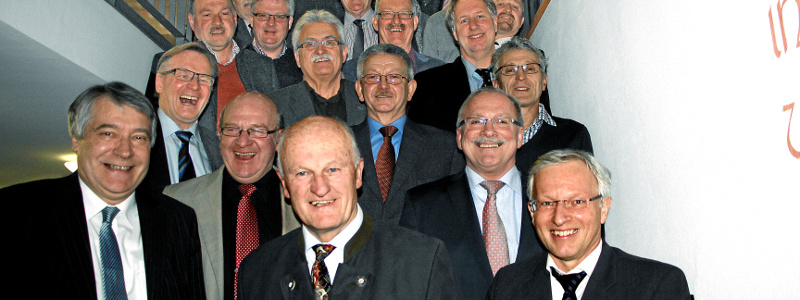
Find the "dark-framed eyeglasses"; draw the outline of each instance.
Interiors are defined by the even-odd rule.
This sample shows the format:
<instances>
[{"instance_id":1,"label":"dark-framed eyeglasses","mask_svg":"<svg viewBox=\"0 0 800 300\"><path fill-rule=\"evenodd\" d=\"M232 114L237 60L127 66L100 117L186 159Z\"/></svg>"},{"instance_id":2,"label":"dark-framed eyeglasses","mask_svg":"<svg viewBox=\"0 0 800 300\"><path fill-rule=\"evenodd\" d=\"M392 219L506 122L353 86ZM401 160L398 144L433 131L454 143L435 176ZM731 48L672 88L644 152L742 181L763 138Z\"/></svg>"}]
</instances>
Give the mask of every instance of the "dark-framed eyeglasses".
<instances>
[{"instance_id":1,"label":"dark-framed eyeglasses","mask_svg":"<svg viewBox=\"0 0 800 300\"><path fill-rule=\"evenodd\" d=\"M259 21L269 21L270 18L274 19L277 22L287 22L290 16L288 15L277 14L261 13L252 13L252 14L258 22Z\"/></svg>"},{"instance_id":2,"label":"dark-framed eyeglasses","mask_svg":"<svg viewBox=\"0 0 800 300\"><path fill-rule=\"evenodd\" d=\"M182 81L188 82L192 81L196 77L198 78L199 84L210 87L214 85L215 79L212 75L205 74L194 72L193 71L181 68L175 68L161 73L162 75L166 75L172 73L173 73L176 78Z\"/></svg>"},{"instance_id":3,"label":"dark-framed eyeglasses","mask_svg":"<svg viewBox=\"0 0 800 300\"><path fill-rule=\"evenodd\" d=\"M399 74L388 74L384 75L373 73L369 73L371 74L366 74L362 76L362 80L367 84L376 84L380 82L385 80L389 84L395 85L403 83L403 80L407 78Z\"/></svg>"},{"instance_id":4,"label":"dark-framed eyeglasses","mask_svg":"<svg viewBox=\"0 0 800 300\"><path fill-rule=\"evenodd\" d=\"M560 202L565 209L573 210L577 210L585 208L590 202L603 198L602 194L588 199L568 200L563 200L541 201L535 200L531 201L533 206L538 210L547 211L552 211L557 207Z\"/></svg>"},{"instance_id":5,"label":"dark-framed eyeglasses","mask_svg":"<svg viewBox=\"0 0 800 300\"><path fill-rule=\"evenodd\" d=\"M481 128L485 127L486 123L491 122L495 128L510 128L512 124L519 126L523 126L520 122L512 118L508 117L497 117L493 118L477 117L468 117L458 123L458 127L464 126L468 129Z\"/></svg>"},{"instance_id":6,"label":"dark-framed eyeglasses","mask_svg":"<svg viewBox=\"0 0 800 300\"><path fill-rule=\"evenodd\" d=\"M330 49L340 45L342 43L341 42L335 39L325 39L327 40L319 41L307 41L299 44L297 48L304 48L308 50L312 50L318 48L320 45L325 48Z\"/></svg>"},{"instance_id":7,"label":"dark-framed eyeglasses","mask_svg":"<svg viewBox=\"0 0 800 300\"><path fill-rule=\"evenodd\" d=\"M389 20L393 19L396 14L400 19L406 20L411 19L412 19L414 15L414 12L410 11L401 11L397 12L393 11L383 11L376 14L381 20Z\"/></svg>"},{"instance_id":8,"label":"dark-framed eyeglasses","mask_svg":"<svg viewBox=\"0 0 800 300\"><path fill-rule=\"evenodd\" d=\"M240 137L241 133L246 131L251 138L266 138L271 134L279 131L279 129L269 130L265 128L257 128L243 129L238 127L228 126L221 128L221 132L224 136L235 137Z\"/></svg>"},{"instance_id":9,"label":"dark-framed eyeglasses","mask_svg":"<svg viewBox=\"0 0 800 300\"><path fill-rule=\"evenodd\" d=\"M516 75L519 69L521 68L525 74L531 74L540 73L542 65L539 63L530 63L520 66L511 64L499 67L499 69L495 72L502 75L507 76L511 76Z\"/></svg>"}]
</instances>

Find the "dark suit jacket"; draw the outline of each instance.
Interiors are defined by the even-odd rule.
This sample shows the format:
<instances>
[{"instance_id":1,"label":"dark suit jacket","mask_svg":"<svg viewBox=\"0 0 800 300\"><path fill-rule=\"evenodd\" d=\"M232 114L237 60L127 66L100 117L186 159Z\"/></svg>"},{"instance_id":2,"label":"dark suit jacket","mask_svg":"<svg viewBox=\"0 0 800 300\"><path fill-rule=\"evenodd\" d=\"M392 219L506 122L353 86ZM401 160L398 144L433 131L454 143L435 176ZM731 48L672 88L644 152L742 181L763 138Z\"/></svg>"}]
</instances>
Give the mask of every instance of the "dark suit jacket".
<instances>
[{"instance_id":1,"label":"dark suit jacket","mask_svg":"<svg viewBox=\"0 0 800 300\"><path fill-rule=\"evenodd\" d=\"M583 300L600 299L690 299L688 285L683 272L677 267L656 261L631 255L617 248L612 247L603 242L602 251L594 271L584 291ZM549 272L545 269L547 253L540 253L530 259L502 268L497 274L490 288L486 299L552 299L552 293Z\"/></svg>"},{"instance_id":2,"label":"dark suit jacket","mask_svg":"<svg viewBox=\"0 0 800 300\"><path fill-rule=\"evenodd\" d=\"M400 221L401 225L442 240L448 248L460 286L467 299L483 299L492 280L492 273L471 193L465 171L409 190L403 214ZM522 210L520 241L516 261L521 261L543 251L532 225L531 217L526 208ZM523 208L527 206L527 197L523 197Z\"/></svg>"},{"instance_id":3,"label":"dark suit jacket","mask_svg":"<svg viewBox=\"0 0 800 300\"><path fill-rule=\"evenodd\" d=\"M463 102L470 95L469 81L461 56L453 62L421 72L415 76L417 83L417 89L408 105L408 117L415 122L432 126L451 132L455 131L458 111Z\"/></svg>"},{"instance_id":4,"label":"dark suit jacket","mask_svg":"<svg viewBox=\"0 0 800 300\"><path fill-rule=\"evenodd\" d=\"M451 267L444 244L438 240L397 226L375 224L366 213L363 223L355 235L346 245L344 251L344 262L339 266L329 293L331 299L463 299L455 283ZM297 229L258 248L245 258L240 267L239 297L244 300L255 299L313 299L313 287L305 254L305 247L301 229Z\"/></svg>"},{"instance_id":5,"label":"dark suit jacket","mask_svg":"<svg viewBox=\"0 0 800 300\"><path fill-rule=\"evenodd\" d=\"M253 36L249 29L248 31L247 25L241 17L242 16L237 16L237 24L233 38L236 42L240 49L244 49L245 47L253 42Z\"/></svg>"},{"instance_id":6,"label":"dark suit jacket","mask_svg":"<svg viewBox=\"0 0 800 300\"><path fill-rule=\"evenodd\" d=\"M283 118L284 128L287 128L293 124L309 116L315 115L314 105L310 94L304 82L301 82L273 92L267 95L276 103ZM343 80L340 88L343 89L342 94L346 109L347 117L346 124L350 126L356 125L364 121L366 117L366 109L363 103L359 101L358 97L356 93L354 83L350 81Z\"/></svg>"},{"instance_id":7,"label":"dark suit jacket","mask_svg":"<svg viewBox=\"0 0 800 300\"><path fill-rule=\"evenodd\" d=\"M296 63L295 54L289 42L287 42L287 48L283 56L273 60L279 83L278 84L279 89L299 83L303 81L303 75L301 70Z\"/></svg>"},{"instance_id":8,"label":"dark suit jacket","mask_svg":"<svg viewBox=\"0 0 800 300\"><path fill-rule=\"evenodd\" d=\"M352 128L355 138L364 161L364 167L361 191L359 202L363 210L380 222L385 222L395 225L399 223L407 190L413 187L436 180L463 170L465 165L464 159L457 147L454 134L407 120L404 127L404 131L398 157L396 161L394 174L386 201L382 199L371 147L368 120Z\"/></svg>"},{"instance_id":9,"label":"dark suit jacket","mask_svg":"<svg viewBox=\"0 0 800 300\"><path fill-rule=\"evenodd\" d=\"M13 274L9 286L28 293L38 299L56 299L68 296L75 299L97 299L96 282L103 279L95 278L82 196L77 172L63 178L35 181L0 189L0 199L5 199L4 220L16 228L11 231L13 247L9 247ZM146 189L139 189L136 193L145 262L147 294L148 299L204 299L200 246L196 218L193 210L168 197L151 193Z\"/></svg>"},{"instance_id":10,"label":"dark suit jacket","mask_svg":"<svg viewBox=\"0 0 800 300\"><path fill-rule=\"evenodd\" d=\"M557 126L552 126L544 122L541 127L531 140L530 140L517 150L516 159L516 167L523 173L522 178L527 178L528 173L534 162L542 155L550 151L558 149L569 149L582 150L593 154L593 149L590 135L586 127L581 123L568 119L553 117ZM523 180L523 184L527 181Z\"/></svg>"}]
</instances>

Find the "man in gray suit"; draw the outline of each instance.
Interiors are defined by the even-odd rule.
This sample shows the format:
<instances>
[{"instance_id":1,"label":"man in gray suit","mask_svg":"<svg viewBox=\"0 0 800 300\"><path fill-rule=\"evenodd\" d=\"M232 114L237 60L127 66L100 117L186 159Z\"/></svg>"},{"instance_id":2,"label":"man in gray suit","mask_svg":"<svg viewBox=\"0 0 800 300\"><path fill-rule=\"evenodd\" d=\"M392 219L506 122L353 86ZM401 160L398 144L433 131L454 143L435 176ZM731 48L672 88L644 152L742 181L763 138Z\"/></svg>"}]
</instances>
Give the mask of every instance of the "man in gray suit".
<instances>
[{"instance_id":1,"label":"man in gray suit","mask_svg":"<svg viewBox=\"0 0 800 300\"><path fill-rule=\"evenodd\" d=\"M288 128L278 146L278 166L285 196L291 199L292 208L303 224L301 228L288 233L256 249L243 262L240 269L240 299L462 299L442 242L419 233L395 226L375 223L357 202L357 189L361 186L364 163L349 128L340 121L320 116L311 116Z\"/></svg>"},{"instance_id":2,"label":"man in gray suit","mask_svg":"<svg viewBox=\"0 0 800 300\"><path fill-rule=\"evenodd\" d=\"M209 175L166 187L164 193L192 207L198 215L206 293L207 299L235 299L237 269L244 256L261 244L281 235L286 224L294 218L283 215L283 202L280 198L280 189L278 177L272 167L276 144L282 131L279 126L280 115L274 103L262 94L252 92L237 96L222 112L220 123L220 148L224 166Z\"/></svg>"},{"instance_id":3,"label":"man in gray suit","mask_svg":"<svg viewBox=\"0 0 800 300\"><path fill-rule=\"evenodd\" d=\"M413 78L413 72L409 66L412 62L405 50L392 44L378 44L367 49L358 60L360 80L356 82L356 89L360 100L366 104L368 117L366 121L352 128L354 132L359 149L365 158L363 180L359 202L362 208L377 221L398 224L402 212L406 191L411 188L461 171L464 167L464 159L457 149L454 134L408 120L405 114L407 103L415 91L416 83ZM389 130L395 133L385 138L384 132ZM391 171L385 168L392 166Z\"/></svg>"},{"instance_id":4,"label":"man in gray suit","mask_svg":"<svg viewBox=\"0 0 800 300\"><path fill-rule=\"evenodd\" d=\"M604 242L601 236L601 226L606 220L611 206L610 189L611 180L609 171L587 152L576 150L553 150L540 157L530 171L528 189L529 199L528 208L536 231L547 252L538 254L529 259L501 269L497 274L489 290L487 299L633 299L690 299L689 289L683 272L675 266L631 255Z\"/></svg>"},{"instance_id":5,"label":"man in gray suit","mask_svg":"<svg viewBox=\"0 0 800 300\"><path fill-rule=\"evenodd\" d=\"M348 47L342 43L342 23L331 13L321 10L312 10L302 16L293 30L292 37L295 59L303 74L303 81L268 94L276 103L284 118L284 125L288 127L306 117L313 115L321 115L336 118L345 122L349 125L355 125L363 122L366 116L365 107L358 101L353 82L342 79L341 69L347 55Z\"/></svg>"}]
</instances>

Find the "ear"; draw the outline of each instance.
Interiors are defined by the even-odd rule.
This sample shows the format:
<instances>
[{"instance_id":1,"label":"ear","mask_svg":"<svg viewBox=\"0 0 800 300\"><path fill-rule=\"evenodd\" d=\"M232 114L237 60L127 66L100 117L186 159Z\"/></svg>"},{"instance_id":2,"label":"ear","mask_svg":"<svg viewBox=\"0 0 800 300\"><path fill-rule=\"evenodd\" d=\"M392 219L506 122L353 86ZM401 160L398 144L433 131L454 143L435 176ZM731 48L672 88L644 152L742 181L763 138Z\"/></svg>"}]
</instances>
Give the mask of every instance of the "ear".
<instances>
[{"instance_id":1,"label":"ear","mask_svg":"<svg viewBox=\"0 0 800 300\"><path fill-rule=\"evenodd\" d=\"M524 135L524 124L519 128L517 138L517 149L518 149L523 145Z\"/></svg>"},{"instance_id":2,"label":"ear","mask_svg":"<svg viewBox=\"0 0 800 300\"><path fill-rule=\"evenodd\" d=\"M165 76L160 73L158 73L156 74L155 85L155 89L158 94L161 94L163 90L163 76Z\"/></svg>"},{"instance_id":3,"label":"ear","mask_svg":"<svg viewBox=\"0 0 800 300\"><path fill-rule=\"evenodd\" d=\"M74 138L72 138L72 145L71 150L77 154L77 152L79 144L78 139ZM85 131L84 129L84 133L85 135Z\"/></svg>"},{"instance_id":4,"label":"ear","mask_svg":"<svg viewBox=\"0 0 800 300\"><path fill-rule=\"evenodd\" d=\"M493 87L497 88L502 89L499 85L498 81L495 79L491 81L493 82L492 83Z\"/></svg>"},{"instance_id":5,"label":"ear","mask_svg":"<svg viewBox=\"0 0 800 300\"><path fill-rule=\"evenodd\" d=\"M408 96L407 94L408 100L406 101L411 101L412 98L415 92L417 87L417 83L416 80L410 80L408 83Z\"/></svg>"},{"instance_id":6,"label":"ear","mask_svg":"<svg viewBox=\"0 0 800 300\"><path fill-rule=\"evenodd\" d=\"M193 14L192 13L188 13L187 17L191 28L194 33L195 31L194 22L193 18Z\"/></svg>"},{"instance_id":7,"label":"ear","mask_svg":"<svg viewBox=\"0 0 800 300\"><path fill-rule=\"evenodd\" d=\"M285 181L280 171L276 170L276 174L277 174L281 183L283 192L285 198L290 199L290 195L288 189L287 189Z\"/></svg>"},{"instance_id":8,"label":"ear","mask_svg":"<svg viewBox=\"0 0 800 300\"><path fill-rule=\"evenodd\" d=\"M376 32L379 31L378 18L378 16L376 15L374 15L371 22L373 27Z\"/></svg>"},{"instance_id":9,"label":"ear","mask_svg":"<svg viewBox=\"0 0 800 300\"><path fill-rule=\"evenodd\" d=\"M462 143L461 140L462 134L461 129L457 128L456 131L456 140L458 148L463 151Z\"/></svg>"},{"instance_id":10,"label":"ear","mask_svg":"<svg viewBox=\"0 0 800 300\"><path fill-rule=\"evenodd\" d=\"M543 80L543 85L542 89L543 91L545 90L548 83L548 78L550 77L546 76L545 77Z\"/></svg>"},{"instance_id":11,"label":"ear","mask_svg":"<svg viewBox=\"0 0 800 300\"><path fill-rule=\"evenodd\" d=\"M362 174L364 166L364 160L365 159L361 158L359 159L359 163L356 168L356 189L361 188L362 184Z\"/></svg>"},{"instance_id":12,"label":"ear","mask_svg":"<svg viewBox=\"0 0 800 300\"><path fill-rule=\"evenodd\" d=\"M603 200L602 198L601 215L601 219L600 217L601 224L605 224L608 214L610 210L611 202L612 198L607 196Z\"/></svg>"},{"instance_id":13,"label":"ear","mask_svg":"<svg viewBox=\"0 0 800 300\"><path fill-rule=\"evenodd\" d=\"M415 15L413 19L413 26L415 32L418 27L419 19L419 17Z\"/></svg>"},{"instance_id":14,"label":"ear","mask_svg":"<svg viewBox=\"0 0 800 300\"><path fill-rule=\"evenodd\" d=\"M365 102L365 98L364 98L361 86L361 80L357 80L356 82L355 80L355 89L358 96L360 102Z\"/></svg>"},{"instance_id":15,"label":"ear","mask_svg":"<svg viewBox=\"0 0 800 300\"><path fill-rule=\"evenodd\" d=\"M527 204L527 208L529 213L531 217L532 222L533 222L535 214L534 210L533 209L532 203L529 201Z\"/></svg>"},{"instance_id":16,"label":"ear","mask_svg":"<svg viewBox=\"0 0 800 300\"><path fill-rule=\"evenodd\" d=\"M343 63L345 61L346 61L349 50L348 46L347 45L343 45L342 58ZM357 59L359 58L354 58Z\"/></svg>"},{"instance_id":17,"label":"ear","mask_svg":"<svg viewBox=\"0 0 800 300\"><path fill-rule=\"evenodd\" d=\"M288 23L287 34L289 34L289 40L291 40L291 38L290 36L293 23L293 16L290 16L288 20Z\"/></svg>"}]
</instances>

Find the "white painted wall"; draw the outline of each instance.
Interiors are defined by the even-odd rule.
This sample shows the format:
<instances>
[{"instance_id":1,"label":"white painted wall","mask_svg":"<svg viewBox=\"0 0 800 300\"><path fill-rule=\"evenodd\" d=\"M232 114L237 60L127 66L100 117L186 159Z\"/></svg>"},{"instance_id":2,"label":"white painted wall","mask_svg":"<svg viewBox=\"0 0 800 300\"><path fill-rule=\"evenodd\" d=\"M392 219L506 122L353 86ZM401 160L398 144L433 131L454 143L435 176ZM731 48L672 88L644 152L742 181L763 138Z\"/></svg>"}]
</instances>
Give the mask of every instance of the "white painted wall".
<instances>
[{"instance_id":1,"label":"white painted wall","mask_svg":"<svg viewBox=\"0 0 800 300\"><path fill-rule=\"evenodd\" d=\"M783 111L786 104L795 103L791 140L800 151L800 49L796 46L799 23L797 2L786 0L783 16L789 50L784 52L775 0L722 1L595 1L555 0L551 2L531 40L547 52L549 60L549 87L554 115L578 120L590 128L597 157L613 172L612 207L607 227L607 242L631 253L671 263L683 269L696 299L764 299L769 296L796 300L800 292L800 161L790 153L787 138L791 111ZM776 25L781 58L774 53L769 18L771 8Z\"/></svg>"},{"instance_id":2,"label":"white painted wall","mask_svg":"<svg viewBox=\"0 0 800 300\"><path fill-rule=\"evenodd\" d=\"M78 0L74 1L50 0L4 0L0 6L0 21L4 22L106 81L122 81L142 91L145 89L151 66L153 55L162 50L109 4L102 0Z\"/></svg>"}]
</instances>

